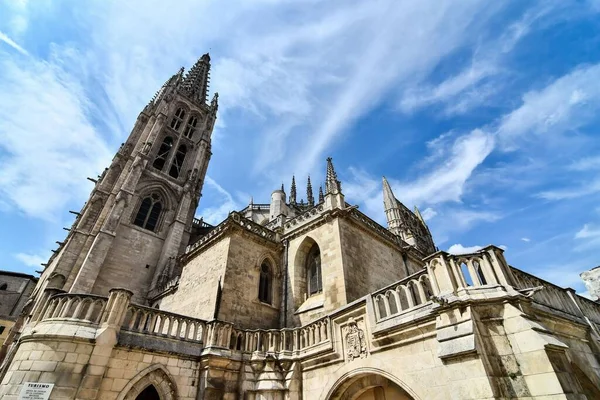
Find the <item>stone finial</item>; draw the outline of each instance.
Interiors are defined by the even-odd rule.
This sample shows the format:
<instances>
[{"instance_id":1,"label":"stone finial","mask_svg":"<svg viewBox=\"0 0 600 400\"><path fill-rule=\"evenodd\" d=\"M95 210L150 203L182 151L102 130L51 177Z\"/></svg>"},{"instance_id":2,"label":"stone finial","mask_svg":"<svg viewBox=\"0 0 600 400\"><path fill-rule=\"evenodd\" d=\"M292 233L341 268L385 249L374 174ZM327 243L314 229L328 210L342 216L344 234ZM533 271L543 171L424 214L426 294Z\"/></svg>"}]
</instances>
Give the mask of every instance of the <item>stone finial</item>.
<instances>
[{"instance_id":1,"label":"stone finial","mask_svg":"<svg viewBox=\"0 0 600 400\"><path fill-rule=\"evenodd\" d=\"M218 92L215 92L211 101L211 109L213 114L217 114L216 113L218 109L218 100L219 96Z\"/></svg>"},{"instance_id":2,"label":"stone finial","mask_svg":"<svg viewBox=\"0 0 600 400\"><path fill-rule=\"evenodd\" d=\"M283 192L285 192L284 188L284 184L282 181L281 188L280 190Z\"/></svg>"},{"instance_id":3,"label":"stone finial","mask_svg":"<svg viewBox=\"0 0 600 400\"><path fill-rule=\"evenodd\" d=\"M290 190L289 203L293 205L297 204L296 203L296 194L297 196L296 189L295 176L293 176Z\"/></svg>"},{"instance_id":4,"label":"stone finial","mask_svg":"<svg viewBox=\"0 0 600 400\"><path fill-rule=\"evenodd\" d=\"M193 100L197 100L204 104L207 100L210 72L210 57L207 53L202 56L187 73L180 86L181 92L189 97ZM211 105L216 107L218 96L217 98L216 93Z\"/></svg>"},{"instance_id":5,"label":"stone finial","mask_svg":"<svg viewBox=\"0 0 600 400\"><path fill-rule=\"evenodd\" d=\"M414 206L414 213L424 226L428 226L427 225L419 210L417 206Z\"/></svg>"},{"instance_id":6,"label":"stone finial","mask_svg":"<svg viewBox=\"0 0 600 400\"><path fill-rule=\"evenodd\" d=\"M318 199L319 203L323 203L324 202L324 198L323 189L321 185L319 188L319 195Z\"/></svg>"},{"instance_id":7,"label":"stone finial","mask_svg":"<svg viewBox=\"0 0 600 400\"><path fill-rule=\"evenodd\" d=\"M341 193L341 182L337 179L337 175L334 168L331 157L328 157L327 160L326 184L326 194L332 193L333 194Z\"/></svg>"},{"instance_id":8,"label":"stone finial","mask_svg":"<svg viewBox=\"0 0 600 400\"><path fill-rule=\"evenodd\" d=\"M314 200L313 190L310 178L310 174L308 177L307 184L307 201L310 206L314 206L315 203Z\"/></svg>"}]
</instances>

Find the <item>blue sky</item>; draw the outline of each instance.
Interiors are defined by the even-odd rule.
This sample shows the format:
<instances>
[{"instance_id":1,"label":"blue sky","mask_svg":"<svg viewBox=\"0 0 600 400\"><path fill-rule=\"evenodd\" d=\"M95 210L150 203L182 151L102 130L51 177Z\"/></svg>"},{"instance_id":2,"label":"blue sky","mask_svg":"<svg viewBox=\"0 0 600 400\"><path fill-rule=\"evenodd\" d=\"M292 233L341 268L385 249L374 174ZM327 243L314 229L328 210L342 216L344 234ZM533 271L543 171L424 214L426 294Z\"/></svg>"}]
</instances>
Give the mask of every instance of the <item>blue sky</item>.
<instances>
[{"instance_id":1,"label":"blue sky","mask_svg":"<svg viewBox=\"0 0 600 400\"><path fill-rule=\"evenodd\" d=\"M190 67L203 52L210 51L212 62L211 91L220 93L219 121L214 133L213 154L198 214L215 223L250 201L268 202L272 190L295 175L301 187L310 172L315 187L324 177L326 156L333 157L347 200L378 221L384 223L380 176L387 176L397 197L409 206L417 205L427 219L439 249L461 251L491 243L505 247L509 263L566 287L585 290L577 274L600 263L600 1L476 1L327 0L177 1L88 1L10 0L0 5L0 268L33 273L65 236L62 226L70 226L74 217L67 210L79 210L93 185L85 178L99 175L128 134L137 116L158 87L181 66Z\"/></svg>"}]
</instances>

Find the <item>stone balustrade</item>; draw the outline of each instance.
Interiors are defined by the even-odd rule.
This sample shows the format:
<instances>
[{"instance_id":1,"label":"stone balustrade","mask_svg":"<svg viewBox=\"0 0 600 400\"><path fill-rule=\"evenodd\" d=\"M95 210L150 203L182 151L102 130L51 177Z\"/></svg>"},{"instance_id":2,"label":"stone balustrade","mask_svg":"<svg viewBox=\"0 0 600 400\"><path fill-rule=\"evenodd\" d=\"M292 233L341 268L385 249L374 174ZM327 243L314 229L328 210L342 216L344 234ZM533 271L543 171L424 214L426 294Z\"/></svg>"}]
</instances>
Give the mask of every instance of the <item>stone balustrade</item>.
<instances>
[{"instance_id":1,"label":"stone balustrade","mask_svg":"<svg viewBox=\"0 0 600 400\"><path fill-rule=\"evenodd\" d=\"M506 289L514 287L514 277L503 256L501 249L495 246L489 246L474 253L457 255L453 255L442 251L433 254L425 259L429 277L434 295L438 296L473 294L482 289L490 289L502 287Z\"/></svg>"},{"instance_id":2,"label":"stone balustrade","mask_svg":"<svg viewBox=\"0 0 600 400\"><path fill-rule=\"evenodd\" d=\"M528 289L537 288L542 289L535 292L532 297L535 302L542 304L555 310L558 310L573 315L580 315L576 305L570 297L567 291L559 286L552 284L516 268L512 268L513 275L515 278L515 285L517 289Z\"/></svg>"},{"instance_id":3,"label":"stone balustrade","mask_svg":"<svg viewBox=\"0 0 600 400\"><path fill-rule=\"evenodd\" d=\"M34 322L62 319L66 319L85 322L93 324L99 324L105 316L105 310L107 303L106 297L92 295L63 293L55 295L49 298L45 305L33 321Z\"/></svg>"},{"instance_id":4,"label":"stone balustrade","mask_svg":"<svg viewBox=\"0 0 600 400\"><path fill-rule=\"evenodd\" d=\"M111 323L116 326L125 334L158 339L166 339L186 342L200 350L206 348L219 348L242 352L292 356L318 349L322 344L331 342L331 330L329 317L322 318L302 327L266 330L255 330L237 329L230 323L216 320L206 321L135 304L129 302L128 291L115 289L108 298L94 295L76 294L58 294L50 297L34 323L49 322L60 319L63 324L69 321L77 323L82 322L98 326L105 323Z\"/></svg>"},{"instance_id":5,"label":"stone balustrade","mask_svg":"<svg viewBox=\"0 0 600 400\"><path fill-rule=\"evenodd\" d=\"M206 343L207 322L202 320L192 318L147 307L132 304L129 305L121 330L155 336L166 337L182 340L188 340L202 343Z\"/></svg>"},{"instance_id":6,"label":"stone balustrade","mask_svg":"<svg viewBox=\"0 0 600 400\"><path fill-rule=\"evenodd\" d=\"M324 317L309 324L302 327L294 328L286 328L279 330L242 330L236 329L232 330L229 349L247 352L256 352L260 353L292 355L309 351L331 341L330 322L329 317Z\"/></svg>"},{"instance_id":7,"label":"stone balustrade","mask_svg":"<svg viewBox=\"0 0 600 400\"><path fill-rule=\"evenodd\" d=\"M403 313L429 302L433 294L430 281L426 269L424 269L414 274L372 294L371 297L374 307L376 319L378 321Z\"/></svg>"}]
</instances>

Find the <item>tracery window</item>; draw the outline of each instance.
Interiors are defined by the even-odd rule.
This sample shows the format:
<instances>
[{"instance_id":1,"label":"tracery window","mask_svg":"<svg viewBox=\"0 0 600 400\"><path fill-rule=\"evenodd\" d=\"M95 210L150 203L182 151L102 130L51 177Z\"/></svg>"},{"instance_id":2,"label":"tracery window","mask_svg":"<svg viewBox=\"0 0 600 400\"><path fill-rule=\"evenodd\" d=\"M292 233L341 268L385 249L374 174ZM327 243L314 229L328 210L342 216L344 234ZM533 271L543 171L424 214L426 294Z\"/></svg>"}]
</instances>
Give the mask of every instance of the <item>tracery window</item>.
<instances>
[{"instance_id":1,"label":"tracery window","mask_svg":"<svg viewBox=\"0 0 600 400\"><path fill-rule=\"evenodd\" d=\"M198 116L190 116L187 122L187 123L186 127L184 131L184 135L188 138L192 138L196 128L198 120Z\"/></svg>"},{"instance_id":2,"label":"tracery window","mask_svg":"<svg viewBox=\"0 0 600 400\"><path fill-rule=\"evenodd\" d=\"M160 200L160 196L157 194L153 194L143 199L134 220L134 224L143 228L151 231L155 231L162 209L162 204Z\"/></svg>"},{"instance_id":3,"label":"tracery window","mask_svg":"<svg viewBox=\"0 0 600 400\"><path fill-rule=\"evenodd\" d=\"M185 116L185 111L182 107L178 108L173 117L170 124L170 127L175 130L178 131L182 123Z\"/></svg>"},{"instance_id":4,"label":"tracery window","mask_svg":"<svg viewBox=\"0 0 600 400\"><path fill-rule=\"evenodd\" d=\"M260 275L259 282L259 292L258 297L261 302L269 304L272 304L272 273L271 268L266 259L261 265Z\"/></svg>"},{"instance_id":5,"label":"tracery window","mask_svg":"<svg viewBox=\"0 0 600 400\"><path fill-rule=\"evenodd\" d=\"M307 259L306 267L307 275L308 296L322 292L321 260L320 255L320 250L316 242L312 247L308 254Z\"/></svg>"},{"instance_id":6,"label":"tracery window","mask_svg":"<svg viewBox=\"0 0 600 400\"><path fill-rule=\"evenodd\" d=\"M184 145L180 145L177 150L177 152L169 170L169 175L174 178L178 178L181 171L187 150L187 147Z\"/></svg>"},{"instance_id":7,"label":"tracery window","mask_svg":"<svg viewBox=\"0 0 600 400\"><path fill-rule=\"evenodd\" d=\"M163 141L160 147L156 158L153 163L153 167L159 170L162 170L166 162L172 147L173 147L173 138L167 135Z\"/></svg>"}]
</instances>

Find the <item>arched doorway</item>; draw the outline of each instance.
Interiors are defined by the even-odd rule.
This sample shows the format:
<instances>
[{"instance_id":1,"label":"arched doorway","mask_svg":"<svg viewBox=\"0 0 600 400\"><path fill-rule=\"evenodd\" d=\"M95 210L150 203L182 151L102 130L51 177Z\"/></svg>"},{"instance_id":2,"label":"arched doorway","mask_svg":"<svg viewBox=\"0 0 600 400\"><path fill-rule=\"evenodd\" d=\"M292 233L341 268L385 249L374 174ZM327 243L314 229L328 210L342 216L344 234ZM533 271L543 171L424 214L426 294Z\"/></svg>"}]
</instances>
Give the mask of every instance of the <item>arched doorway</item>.
<instances>
[{"instance_id":1,"label":"arched doorway","mask_svg":"<svg viewBox=\"0 0 600 400\"><path fill-rule=\"evenodd\" d=\"M333 392L326 400L414 400L416 399L400 386L391 380L381 375L374 373L361 373L356 375L347 377L334 387Z\"/></svg>"},{"instance_id":2,"label":"arched doorway","mask_svg":"<svg viewBox=\"0 0 600 400\"><path fill-rule=\"evenodd\" d=\"M159 395L156 389L153 385L151 385L147 387L136 397L136 400L161 400Z\"/></svg>"},{"instance_id":3,"label":"arched doorway","mask_svg":"<svg viewBox=\"0 0 600 400\"><path fill-rule=\"evenodd\" d=\"M147 368L139 373L126 385L118 396L116 400L175 400L178 398L176 385L163 365L156 364Z\"/></svg>"}]
</instances>

